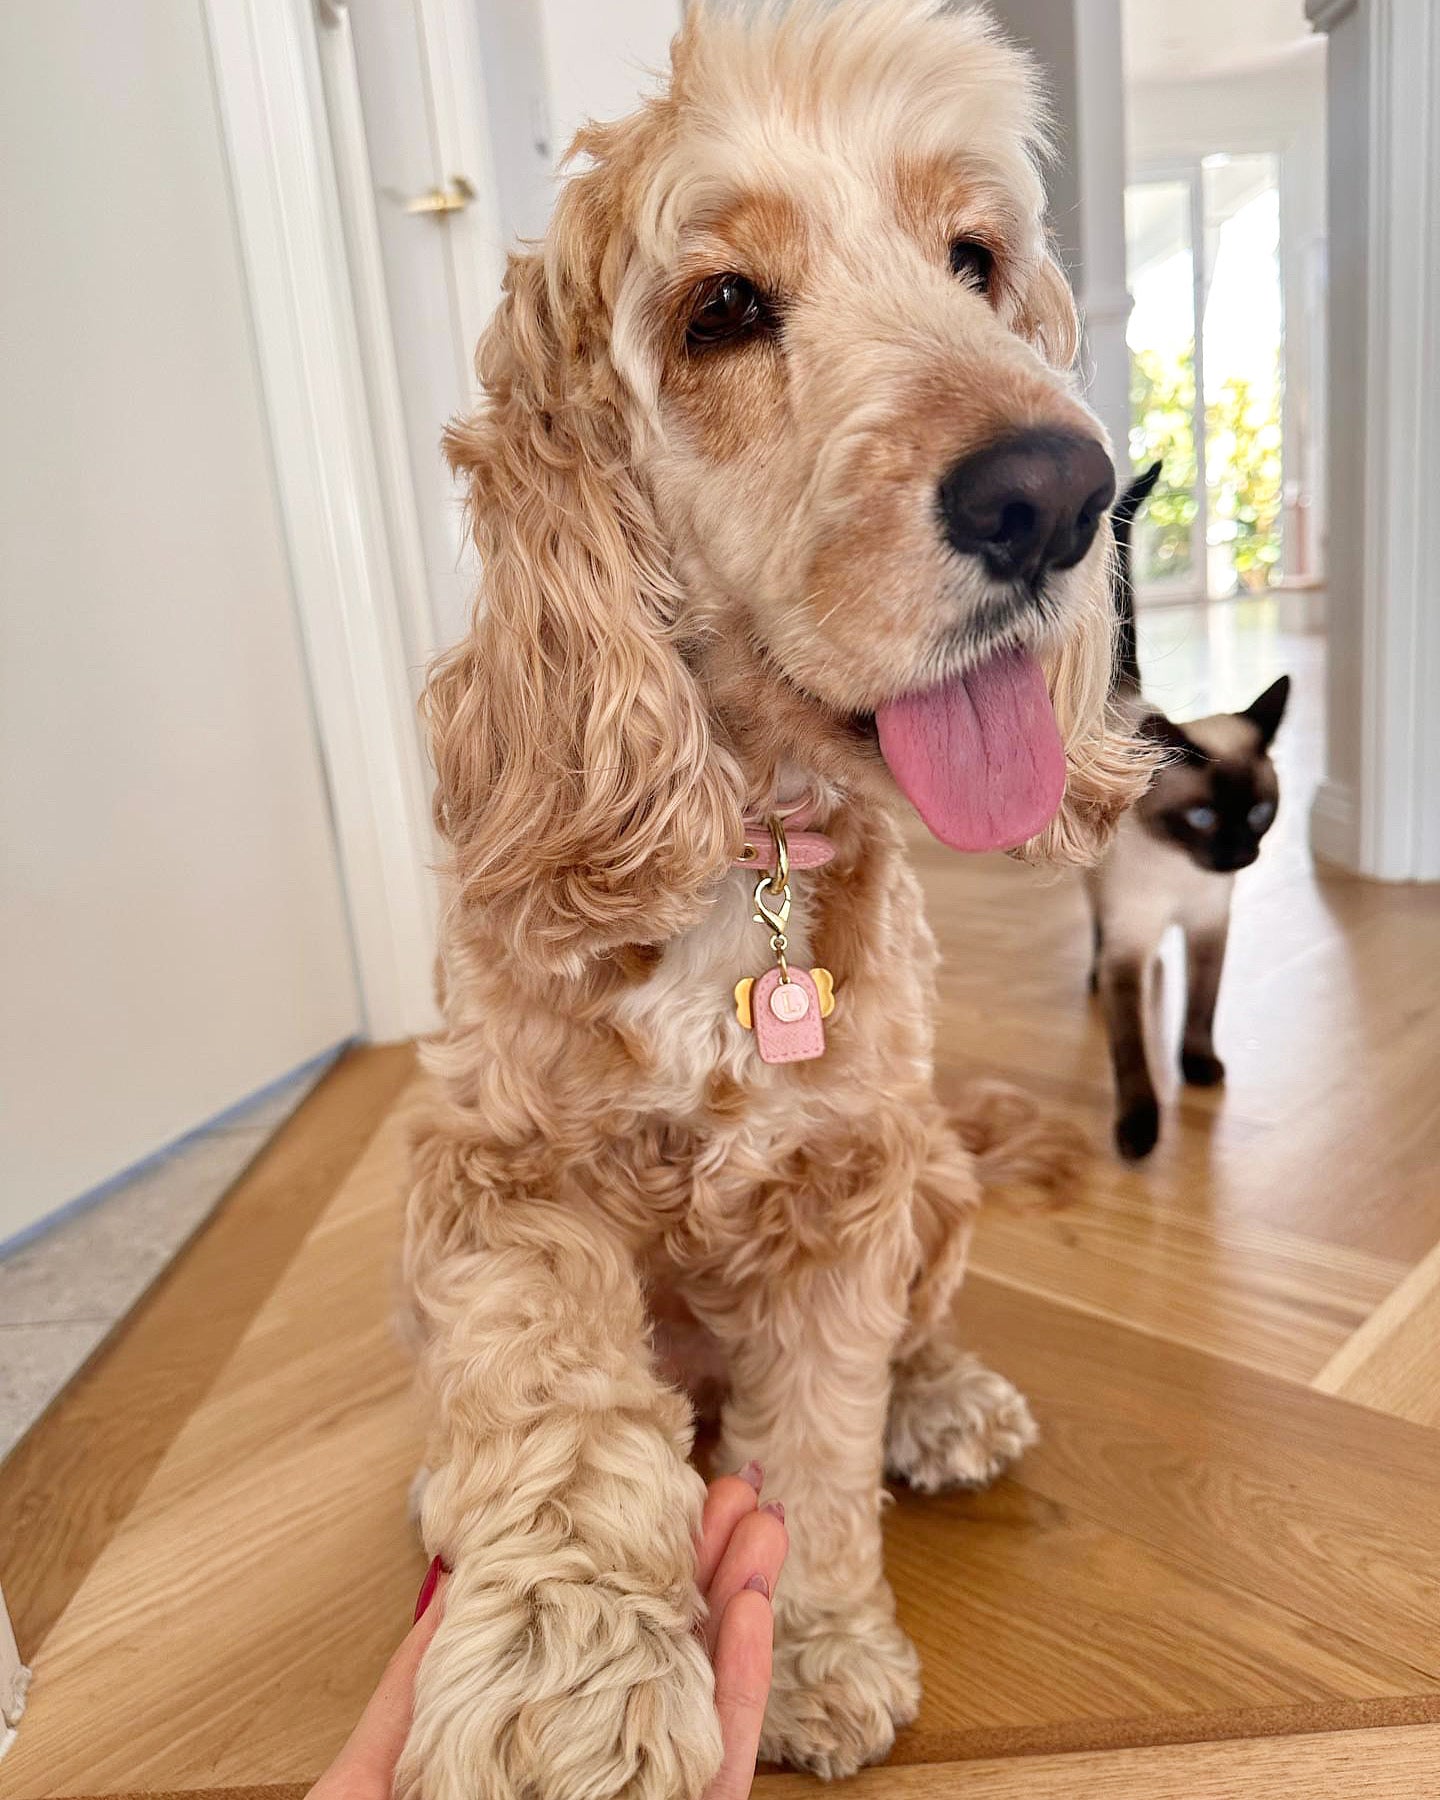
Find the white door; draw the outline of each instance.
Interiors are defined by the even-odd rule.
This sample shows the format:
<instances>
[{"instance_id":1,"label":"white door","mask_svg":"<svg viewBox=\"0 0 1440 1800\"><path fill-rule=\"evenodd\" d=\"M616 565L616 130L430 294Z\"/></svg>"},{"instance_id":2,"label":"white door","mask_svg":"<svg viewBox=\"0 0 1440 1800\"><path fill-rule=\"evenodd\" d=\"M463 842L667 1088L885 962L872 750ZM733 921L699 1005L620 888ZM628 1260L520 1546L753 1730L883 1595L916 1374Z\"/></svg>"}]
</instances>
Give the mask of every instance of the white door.
<instances>
[{"instance_id":1,"label":"white door","mask_svg":"<svg viewBox=\"0 0 1440 1800\"><path fill-rule=\"evenodd\" d=\"M345 912L293 603L201 6L164 0L47 0L0 7L0 166L6 170L5 280L0 285L0 814L4 882L0 938L0 1242L358 1030L359 1014Z\"/></svg>"},{"instance_id":2,"label":"white door","mask_svg":"<svg viewBox=\"0 0 1440 1800\"><path fill-rule=\"evenodd\" d=\"M344 16L351 37L395 360L431 616L431 643L448 646L462 634L476 587L475 572L463 542L462 494L452 480L439 446L443 427L472 404L474 345L499 296L504 241L490 141L477 21L466 0L372 0Z\"/></svg>"},{"instance_id":3,"label":"white door","mask_svg":"<svg viewBox=\"0 0 1440 1800\"><path fill-rule=\"evenodd\" d=\"M682 17L677 0L433 0L371 0L345 10L344 27L351 35L404 423L436 643L448 644L461 635L475 591L475 568L462 544L461 500L439 453L440 432L449 418L474 404L474 346L499 296L505 250L544 231L554 193L553 163L586 117L615 117L631 110L668 58L668 45Z\"/></svg>"}]
</instances>

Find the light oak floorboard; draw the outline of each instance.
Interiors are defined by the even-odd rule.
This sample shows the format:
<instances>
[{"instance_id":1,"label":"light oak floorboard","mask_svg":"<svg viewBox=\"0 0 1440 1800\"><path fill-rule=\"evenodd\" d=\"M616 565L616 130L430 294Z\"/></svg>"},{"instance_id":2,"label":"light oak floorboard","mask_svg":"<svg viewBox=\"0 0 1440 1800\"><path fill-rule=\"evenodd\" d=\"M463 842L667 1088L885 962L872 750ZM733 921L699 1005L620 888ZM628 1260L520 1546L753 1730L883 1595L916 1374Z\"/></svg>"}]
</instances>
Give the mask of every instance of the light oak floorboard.
<instances>
[{"instance_id":1,"label":"light oak floorboard","mask_svg":"<svg viewBox=\"0 0 1440 1800\"><path fill-rule=\"evenodd\" d=\"M1440 1772L1440 1731L1431 1725L1397 1729L1331 1733L1297 1738L1244 1740L1187 1746L865 1771L840 1791L856 1800L1257 1800L1430 1800ZM797 1776L762 1777L754 1787L754 1800L814 1800L816 1784Z\"/></svg>"},{"instance_id":2,"label":"light oak floorboard","mask_svg":"<svg viewBox=\"0 0 1440 1800\"><path fill-rule=\"evenodd\" d=\"M22 1656L33 1656L116 1528L126 1517L167 1447L216 1376L275 1281L415 1069L412 1049L401 1047L349 1052L268 1144L190 1244L0 1467L0 1567Z\"/></svg>"},{"instance_id":3,"label":"light oak floorboard","mask_svg":"<svg viewBox=\"0 0 1440 1800\"><path fill-rule=\"evenodd\" d=\"M1411 1273L1327 1363L1314 1380L1317 1389L1422 1425L1440 1428L1440 1249L1439 1245Z\"/></svg>"},{"instance_id":4,"label":"light oak floorboard","mask_svg":"<svg viewBox=\"0 0 1440 1800\"><path fill-rule=\"evenodd\" d=\"M421 1456L409 1367L393 1325L394 1271L408 1121L399 1107L388 1116L259 1311L214 1386L181 1429L123 1525L98 1559L36 1658L32 1711L4 1770L6 1799L107 1789L229 1786L311 1777L337 1749L406 1625L425 1563L405 1515L406 1489Z\"/></svg>"}]
</instances>

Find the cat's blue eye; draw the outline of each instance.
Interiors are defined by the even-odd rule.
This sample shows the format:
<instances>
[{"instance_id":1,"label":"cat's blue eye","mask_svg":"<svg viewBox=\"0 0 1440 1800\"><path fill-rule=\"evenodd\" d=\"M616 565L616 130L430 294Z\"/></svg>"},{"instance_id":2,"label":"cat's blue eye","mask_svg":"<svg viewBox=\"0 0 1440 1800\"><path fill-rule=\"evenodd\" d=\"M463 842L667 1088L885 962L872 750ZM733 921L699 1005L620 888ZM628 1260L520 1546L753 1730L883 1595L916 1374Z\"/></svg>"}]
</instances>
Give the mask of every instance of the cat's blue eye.
<instances>
[{"instance_id":1,"label":"cat's blue eye","mask_svg":"<svg viewBox=\"0 0 1440 1800\"><path fill-rule=\"evenodd\" d=\"M1266 829L1274 818L1276 809L1272 801L1267 800L1258 802L1250 808L1247 814L1247 824L1252 831L1257 833Z\"/></svg>"},{"instance_id":2,"label":"cat's blue eye","mask_svg":"<svg viewBox=\"0 0 1440 1800\"><path fill-rule=\"evenodd\" d=\"M1204 805L1198 805L1186 809L1183 816L1186 823L1193 830L1203 832L1212 830L1217 822L1217 814L1214 808Z\"/></svg>"}]
</instances>

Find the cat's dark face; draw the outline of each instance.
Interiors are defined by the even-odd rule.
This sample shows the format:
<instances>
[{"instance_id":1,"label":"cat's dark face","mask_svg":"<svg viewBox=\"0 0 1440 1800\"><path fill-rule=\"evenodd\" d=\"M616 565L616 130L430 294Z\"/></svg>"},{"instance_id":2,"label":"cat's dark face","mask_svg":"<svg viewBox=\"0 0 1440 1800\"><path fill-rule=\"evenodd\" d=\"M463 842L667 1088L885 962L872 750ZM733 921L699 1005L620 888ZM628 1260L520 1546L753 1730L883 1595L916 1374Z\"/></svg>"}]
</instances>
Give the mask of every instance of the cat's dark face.
<instances>
[{"instance_id":1,"label":"cat's dark face","mask_svg":"<svg viewBox=\"0 0 1440 1800\"><path fill-rule=\"evenodd\" d=\"M1256 861L1261 841L1275 819L1279 798L1278 779L1268 751L1288 701L1289 676L1282 677L1243 712L1219 714L1179 726L1155 712L1146 717L1140 729L1170 749L1173 759L1160 769L1136 812L1151 834L1179 846L1202 869L1228 874Z\"/></svg>"}]
</instances>

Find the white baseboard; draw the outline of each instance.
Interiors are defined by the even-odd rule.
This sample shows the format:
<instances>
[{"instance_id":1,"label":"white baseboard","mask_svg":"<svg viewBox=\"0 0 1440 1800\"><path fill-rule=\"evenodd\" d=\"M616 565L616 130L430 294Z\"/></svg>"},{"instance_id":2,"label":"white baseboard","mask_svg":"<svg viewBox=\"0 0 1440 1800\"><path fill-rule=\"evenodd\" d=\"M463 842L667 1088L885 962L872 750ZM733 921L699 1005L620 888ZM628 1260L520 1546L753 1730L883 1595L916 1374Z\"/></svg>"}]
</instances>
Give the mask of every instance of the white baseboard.
<instances>
[{"instance_id":1,"label":"white baseboard","mask_svg":"<svg viewBox=\"0 0 1440 1800\"><path fill-rule=\"evenodd\" d=\"M1358 815L1353 792L1348 786L1327 778L1319 785L1310 812L1310 843L1315 856L1350 872L1358 872L1360 859L1359 848Z\"/></svg>"}]
</instances>

